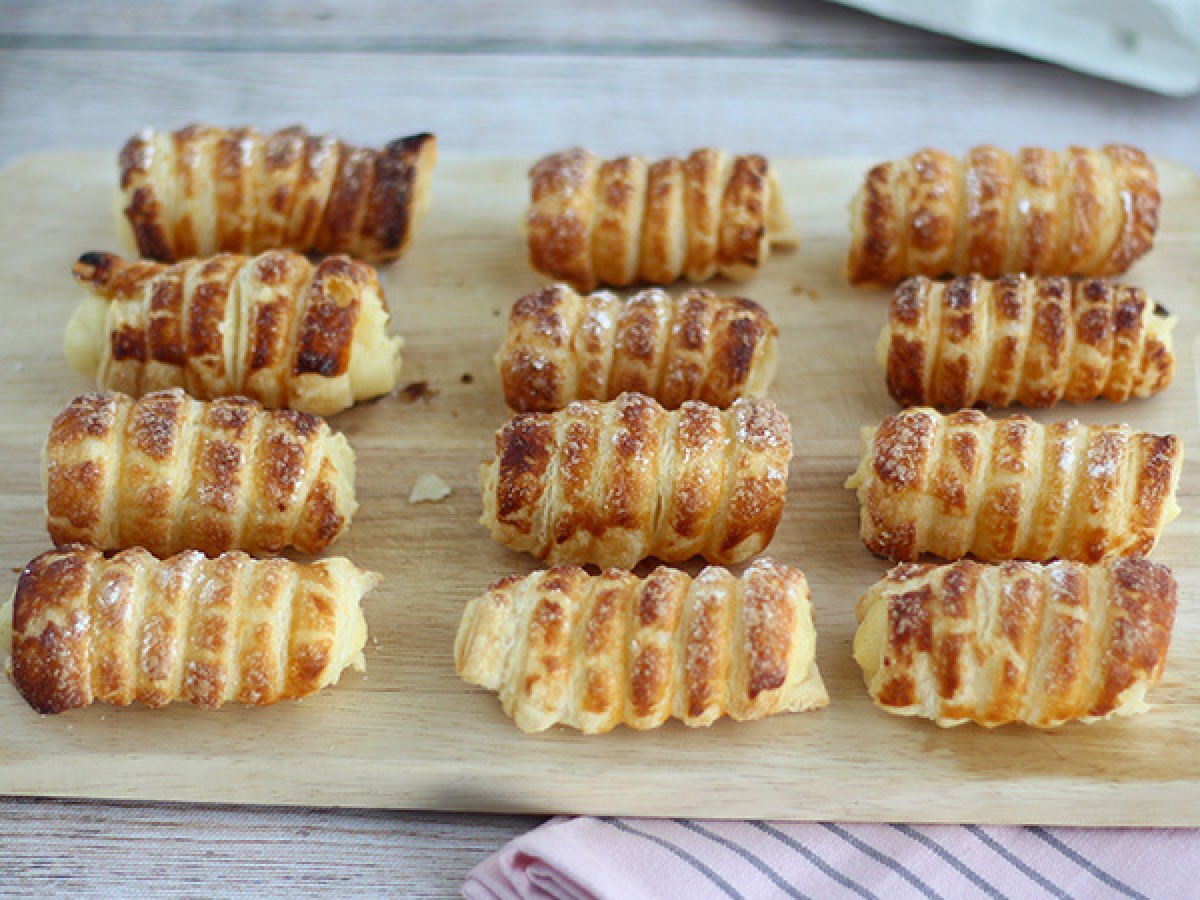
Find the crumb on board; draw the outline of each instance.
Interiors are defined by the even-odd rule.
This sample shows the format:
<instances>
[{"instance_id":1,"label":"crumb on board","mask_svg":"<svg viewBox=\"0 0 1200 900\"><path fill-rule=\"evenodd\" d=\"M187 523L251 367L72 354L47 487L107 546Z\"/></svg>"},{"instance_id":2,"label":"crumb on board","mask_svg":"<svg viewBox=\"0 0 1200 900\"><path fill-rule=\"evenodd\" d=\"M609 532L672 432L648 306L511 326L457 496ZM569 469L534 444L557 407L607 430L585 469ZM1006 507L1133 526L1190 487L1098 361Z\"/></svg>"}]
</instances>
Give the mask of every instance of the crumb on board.
<instances>
[{"instance_id":1,"label":"crumb on board","mask_svg":"<svg viewBox=\"0 0 1200 900\"><path fill-rule=\"evenodd\" d=\"M791 291L794 296L803 296L815 301L819 299L819 293L814 289L795 282L792 286Z\"/></svg>"},{"instance_id":2,"label":"crumb on board","mask_svg":"<svg viewBox=\"0 0 1200 900\"><path fill-rule=\"evenodd\" d=\"M436 389L432 388L426 380L421 380L408 383L401 388L399 392L400 396L407 402L412 403L420 401L427 401L438 394Z\"/></svg>"},{"instance_id":3,"label":"crumb on board","mask_svg":"<svg viewBox=\"0 0 1200 900\"><path fill-rule=\"evenodd\" d=\"M474 377L471 373L467 372L460 375L460 381L462 384L469 385L474 383Z\"/></svg>"},{"instance_id":4,"label":"crumb on board","mask_svg":"<svg viewBox=\"0 0 1200 900\"><path fill-rule=\"evenodd\" d=\"M451 494L451 488L439 475L426 473L420 476L415 483L409 498L409 503L414 504L425 502L438 502Z\"/></svg>"}]
</instances>

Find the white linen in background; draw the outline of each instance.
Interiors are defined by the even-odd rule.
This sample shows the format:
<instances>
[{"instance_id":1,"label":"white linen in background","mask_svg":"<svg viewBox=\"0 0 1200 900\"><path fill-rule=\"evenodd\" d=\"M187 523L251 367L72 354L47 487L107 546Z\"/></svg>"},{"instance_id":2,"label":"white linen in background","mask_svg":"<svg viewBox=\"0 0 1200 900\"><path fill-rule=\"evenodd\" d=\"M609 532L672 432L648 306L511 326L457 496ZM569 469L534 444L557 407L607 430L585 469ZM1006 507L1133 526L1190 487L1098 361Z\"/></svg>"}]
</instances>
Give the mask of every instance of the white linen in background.
<instances>
[{"instance_id":1,"label":"white linen in background","mask_svg":"<svg viewBox=\"0 0 1200 900\"><path fill-rule=\"evenodd\" d=\"M839 3L889 19L985 45L1009 50L1095 75L1172 96L1184 96L1200 90L1200 0L834 0Z\"/></svg>"}]
</instances>

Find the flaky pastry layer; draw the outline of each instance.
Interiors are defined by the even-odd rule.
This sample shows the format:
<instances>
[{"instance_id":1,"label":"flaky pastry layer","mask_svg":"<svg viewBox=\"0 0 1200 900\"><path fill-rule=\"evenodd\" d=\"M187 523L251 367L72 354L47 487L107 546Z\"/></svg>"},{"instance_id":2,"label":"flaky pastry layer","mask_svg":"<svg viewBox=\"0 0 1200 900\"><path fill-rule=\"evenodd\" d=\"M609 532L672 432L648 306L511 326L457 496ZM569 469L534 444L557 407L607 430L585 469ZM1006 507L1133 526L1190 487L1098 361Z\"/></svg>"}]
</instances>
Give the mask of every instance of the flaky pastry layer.
<instances>
[{"instance_id":1,"label":"flaky pastry layer","mask_svg":"<svg viewBox=\"0 0 1200 900\"><path fill-rule=\"evenodd\" d=\"M224 128L193 124L173 132L146 130L129 139L118 156L120 219L129 242L144 257L168 262L226 252L249 254L285 248L303 253L344 254L378 265L400 257L429 204L429 186L437 154L435 136L423 133L392 141L380 149L353 147L327 135L312 135L297 125L265 135L250 127Z\"/></svg>"},{"instance_id":2,"label":"flaky pastry layer","mask_svg":"<svg viewBox=\"0 0 1200 900\"><path fill-rule=\"evenodd\" d=\"M1177 605L1177 585L1169 569L1140 558L1120 558L1096 566L1062 560L1045 565L1013 561L988 566L965 560L942 566L904 564L893 569L860 598L854 652L872 697L881 708L894 714L926 717L945 727L970 722L991 727L1015 722L1048 729L1076 719L1088 722L1145 711L1146 690L1158 682L1165 662Z\"/></svg>"},{"instance_id":3,"label":"flaky pastry layer","mask_svg":"<svg viewBox=\"0 0 1200 900\"><path fill-rule=\"evenodd\" d=\"M1086 425L1074 420L1043 425L1022 414L994 421L975 409L943 415L930 408L912 408L885 418L877 428L864 430L864 453L857 471L845 483L859 495L861 538L871 551L894 560L916 561L923 552L953 560L969 554L984 560L1068 558L1092 563L1114 556L1147 554L1153 549L1165 524L1179 514L1175 496L1184 454L1180 437L1139 432L1126 425Z\"/></svg>"},{"instance_id":4,"label":"flaky pastry layer","mask_svg":"<svg viewBox=\"0 0 1200 900\"><path fill-rule=\"evenodd\" d=\"M586 292L601 284L624 286L637 282L665 285L682 278L699 283L720 276L736 280L748 279L765 261L772 246L795 247L797 242L769 162L759 155L735 156L709 148L697 149L684 160L672 157L647 164L639 155L602 160L586 149L576 147L544 157L531 168L531 204L525 219L530 264L536 271Z\"/></svg>"},{"instance_id":5,"label":"flaky pastry layer","mask_svg":"<svg viewBox=\"0 0 1200 900\"><path fill-rule=\"evenodd\" d=\"M387 335L389 313L375 269L344 256L327 257L314 267L304 256L288 251L270 251L251 258L228 254L167 265L141 261L130 263L108 253L85 253L74 266L75 278L90 291L68 323L63 347L70 365L102 386L135 395L180 386L199 399L244 394L271 408L286 407L319 415L330 415L393 389L399 372L401 339Z\"/></svg>"},{"instance_id":6,"label":"flaky pastry layer","mask_svg":"<svg viewBox=\"0 0 1200 900\"><path fill-rule=\"evenodd\" d=\"M1099 279L1071 280L1063 277L1012 275L993 281L970 275L940 283L921 276L903 282L892 297L888 322L880 336L879 349L890 395L901 405L930 405L949 411L974 405L1048 407L1062 400L1077 404L1099 398L1114 402L1150 396L1166 388L1176 369L1170 334L1176 320L1148 297L1143 289Z\"/></svg>"},{"instance_id":7,"label":"flaky pastry layer","mask_svg":"<svg viewBox=\"0 0 1200 900\"><path fill-rule=\"evenodd\" d=\"M1158 225L1160 198L1155 167L1145 152L1127 145L1109 144L1097 150L1072 146L1061 152L1027 146L1012 154L991 145L972 148L962 160L935 149L923 149L904 159L882 163L870 169L850 208L851 245L845 268L851 284L890 284L910 275L978 274L989 278L1010 273L1045 275L1109 276L1122 273L1152 248Z\"/></svg>"},{"instance_id":8,"label":"flaky pastry layer","mask_svg":"<svg viewBox=\"0 0 1200 900\"><path fill-rule=\"evenodd\" d=\"M573 565L502 579L469 604L463 615L455 644L456 670L465 681L498 692L503 709L523 731L537 732L561 723L595 735L623 723L637 729L655 728L674 716L690 726L707 726L724 714L743 721L826 706L829 700L815 661L816 637L807 582L800 570L759 558L739 578L722 568L708 567L694 579L680 571L660 566L643 580L626 571L610 569L595 577Z\"/></svg>"},{"instance_id":9,"label":"flaky pastry layer","mask_svg":"<svg viewBox=\"0 0 1200 900\"><path fill-rule=\"evenodd\" d=\"M517 412L554 411L574 400L610 400L627 391L648 394L670 410L694 399L725 409L741 396L763 396L776 368L778 331L764 309L752 301L740 297L721 298L704 289L690 289L673 298L659 288L646 289L624 300L607 291L581 295L561 283L527 295L513 304L503 345L496 358L507 403Z\"/></svg>"},{"instance_id":10,"label":"flaky pastry layer","mask_svg":"<svg viewBox=\"0 0 1200 900\"><path fill-rule=\"evenodd\" d=\"M258 706L308 696L337 681L347 665L361 669L367 626L359 603L380 579L340 557L303 565L279 558L259 560L237 551L211 559L193 550L160 561L142 548L128 549L107 560L96 548L72 544L37 556L22 571L11 604L12 639L11 678L22 696L39 713L57 713L99 702L123 706L136 702L159 708L179 699L210 710L229 702Z\"/></svg>"},{"instance_id":11,"label":"flaky pastry layer","mask_svg":"<svg viewBox=\"0 0 1200 900\"><path fill-rule=\"evenodd\" d=\"M180 389L150 393L136 400L119 393L84 394L74 399L54 419L42 453L47 529L56 546L83 541L106 551L141 546L160 557L192 548L212 556L236 548L258 555L272 555L289 546L308 554L322 552L348 528L355 509L355 456L347 440L318 417L289 410L267 410L245 397L225 398L206 403L191 399Z\"/></svg>"},{"instance_id":12,"label":"flaky pastry layer","mask_svg":"<svg viewBox=\"0 0 1200 900\"><path fill-rule=\"evenodd\" d=\"M558 412L517 414L496 433L494 459L481 470L484 510L481 520L498 542L555 564L571 563L628 568L649 555L668 563L700 555L712 563L731 564L745 561L767 547L783 514L792 446L790 425L781 411L768 400L742 398L725 411L690 400L672 412L642 394L622 394L611 402L577 401Z\"/></svg>"}]
</instances>

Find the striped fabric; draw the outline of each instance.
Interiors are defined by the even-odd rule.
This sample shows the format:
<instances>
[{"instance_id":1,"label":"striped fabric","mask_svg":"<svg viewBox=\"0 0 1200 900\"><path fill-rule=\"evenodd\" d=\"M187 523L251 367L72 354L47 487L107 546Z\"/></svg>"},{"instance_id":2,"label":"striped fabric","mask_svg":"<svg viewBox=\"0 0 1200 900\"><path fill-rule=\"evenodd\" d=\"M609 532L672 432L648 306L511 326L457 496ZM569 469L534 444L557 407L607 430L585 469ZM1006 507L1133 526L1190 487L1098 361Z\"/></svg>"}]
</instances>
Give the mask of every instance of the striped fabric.
<instances>
[{"instance_id":1,"label":"striped fabric","mask_svg":"<svg viewBox=\"0 0 1200 900\"><path fill-rule=\"evenodd\" d=\"M682 897L691 900L742 898L1011 898L1176 898L1200 896L1200 831L964 826L852 825L579 817L554 819L518 838L470 872L462 891L469 900L635 898Z\"/></svg>"}]
</instances>

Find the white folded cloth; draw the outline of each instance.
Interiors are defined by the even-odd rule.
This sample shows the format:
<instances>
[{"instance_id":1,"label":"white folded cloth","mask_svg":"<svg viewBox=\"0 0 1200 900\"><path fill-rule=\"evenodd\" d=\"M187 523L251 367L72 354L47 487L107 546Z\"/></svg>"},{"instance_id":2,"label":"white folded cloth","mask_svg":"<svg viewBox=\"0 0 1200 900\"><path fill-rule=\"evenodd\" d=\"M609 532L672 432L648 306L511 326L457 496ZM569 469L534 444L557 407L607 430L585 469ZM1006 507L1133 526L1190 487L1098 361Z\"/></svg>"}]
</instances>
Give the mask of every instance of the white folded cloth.
<instances>
[{"instance_id":1,"label":"white folded cloth","mask_svg":"<svg viewBox=\"0 0 1200 900\"><path fill-rule=\"evenodd\" d=\"M1200 89L1200 2L1196 0L835 0L840 3L893 20L986 45L1011 50L1102 77L1173 96L1184 96Z\"/></svg>"}]
</instances>

